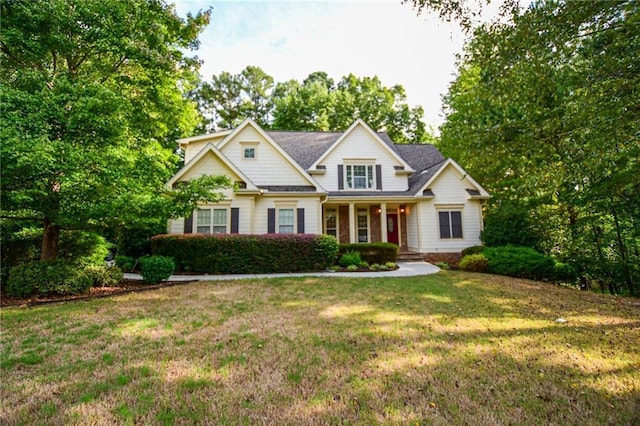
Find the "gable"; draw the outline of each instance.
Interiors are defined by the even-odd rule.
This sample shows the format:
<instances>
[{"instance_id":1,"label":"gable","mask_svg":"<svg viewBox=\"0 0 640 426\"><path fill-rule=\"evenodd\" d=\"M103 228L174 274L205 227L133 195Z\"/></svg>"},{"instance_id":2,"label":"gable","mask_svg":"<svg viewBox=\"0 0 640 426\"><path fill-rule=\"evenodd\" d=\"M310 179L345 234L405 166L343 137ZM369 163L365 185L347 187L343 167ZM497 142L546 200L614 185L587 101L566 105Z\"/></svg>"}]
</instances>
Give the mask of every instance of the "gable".
<instances>
[{"instance_id":1,"label":"gable","mask_svg":"<svg viewBox=\"0 0 640 426\"><path fill-rule=\"evenodd\" d=\"M311 165L310 169L317 169L319 165L327 167L330 164L337 164L342 162L346 158L373 158L379 162L388 164L392 167L402 168L408 171L412 170L411 166L403 160L397 152L367 125L362 120L358 120L339 138Z\"/></svg>"},{"instance_id":2,"label":"gable","mask_svg":"<svg viewBox=\"0 0 640 426\"><path fill-rule=\"evenodd\" d=\"M291 157L251 120L247 120L217 145L219 150L247 176L257 187L276 186L313 186L321 190L318 185ZM245 149L253 149L253 158L245 158Z\"/></svg>"},{"instance_id":3,"label":"gable","mask_svg":"<svg viewBox=\"0 0 640 426\"><path fill-rule=\"evenodd\" d=\"M486 199L490 197L486 190L481 186L452 159L448 159L432 174L430 178L417 194L420 195L435 196L439 202L459 202L470 198L481 199Z\"/></svg>"}]
</instances>

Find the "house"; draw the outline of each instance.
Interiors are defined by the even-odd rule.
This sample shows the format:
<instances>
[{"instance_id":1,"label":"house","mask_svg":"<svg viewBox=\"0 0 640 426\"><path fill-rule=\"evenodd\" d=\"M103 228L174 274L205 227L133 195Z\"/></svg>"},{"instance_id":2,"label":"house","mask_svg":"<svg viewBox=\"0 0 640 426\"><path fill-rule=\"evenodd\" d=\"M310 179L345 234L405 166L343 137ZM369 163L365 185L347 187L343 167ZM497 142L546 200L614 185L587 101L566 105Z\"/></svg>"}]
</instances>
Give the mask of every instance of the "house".
<instances>
[{"instance_id":1,"label":"house","mask_svg":"<svg viewBox=\"0 0 640 426\"><path fill-rule=\"evenodd\" d=\"M229 233L252 234L275 233L322 233L335 236L341 242L391 242L399 245L402 251L421 253L458 253L464 248L480 244L480 233L483 227L482 204L490 195L452 159L443 157L435 146L427 144L394 144L386 133L377 133L360 119L343 132L312 132L266 131L251 120L246 120L233 130L180 139L179 144L184 153L185 165L167 184L168 188L200 175L228 175L237 185L225 192L225 200L215 204L203 204L189 217L169 221L168 233Z\"/></svg>"}]
</instances>

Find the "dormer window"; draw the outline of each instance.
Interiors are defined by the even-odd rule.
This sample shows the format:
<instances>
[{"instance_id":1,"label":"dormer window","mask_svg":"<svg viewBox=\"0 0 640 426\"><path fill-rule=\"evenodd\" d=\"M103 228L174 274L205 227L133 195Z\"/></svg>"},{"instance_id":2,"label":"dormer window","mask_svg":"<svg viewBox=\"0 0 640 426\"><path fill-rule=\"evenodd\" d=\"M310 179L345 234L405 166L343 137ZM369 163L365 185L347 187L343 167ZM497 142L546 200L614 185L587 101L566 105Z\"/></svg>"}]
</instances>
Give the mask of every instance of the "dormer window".
<instances>
[{"instance_id":1,"label":"dormer window","mask_svg":"<svg viewBox=\"0 0 640 426\"><path fill-rule=\"evenodd\" d=\"M352 165L346 165L346 187L349 189L370 189L374 188L374 169L373 165L360 165L354 164Z\"/></svg>"}]
</instances>

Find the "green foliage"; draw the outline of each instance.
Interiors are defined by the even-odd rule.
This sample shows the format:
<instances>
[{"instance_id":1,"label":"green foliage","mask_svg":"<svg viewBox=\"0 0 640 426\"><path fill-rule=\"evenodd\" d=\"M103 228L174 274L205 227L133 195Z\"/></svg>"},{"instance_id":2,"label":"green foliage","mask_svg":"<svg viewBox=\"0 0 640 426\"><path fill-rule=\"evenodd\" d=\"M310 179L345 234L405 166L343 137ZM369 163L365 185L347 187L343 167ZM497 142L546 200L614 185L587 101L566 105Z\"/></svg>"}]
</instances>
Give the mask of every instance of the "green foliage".
<instances>
[{"instance_id":1,"label":"green foliage","mask_svg":"<svg viewBox=\"0 0 640 426\"><path fill-rule=\"evenodd\" d=\"M636 88L640 86L640 9L634 0L614 2L535 2L525 9L513 8L511 19L476 28L461 60L458 75L445 98L446 123L442 126L439 149L459 162L492 193L493 204L489 207L483 240L486 245L518 244L536 248L576 267L584 288L596 282L612 293L640 295L640 176L637 172L640 166L640 115ZM453 3L428 1L415 2L442 11Z\"/></svg>"},{"instance_id":2,"label":"green foliage","mask_svg":"<svg viewBox=\"0 0 640 426\"><path fill-rule=\"evenodd\" d=\"M359 266L354 264L350 264L346 266L347 271L350 272L354 272L358 271L359 267Z\"/></svg>"},{"instance_id":3,"label":"green foliage","mask_svg":"<svg viewBox=\"0 0 640 426\"><path fill-rule=\"evenodd\" d=\"M394 262L397 260L398 250L398 246L391 243L384 243L381 242L377 243L353 243L355 244L345 243L339 245L338 256L340 257L344 254L350 251L355 251L359 253L361 259L371 264L374 263L383 264L387 262Z\"/></svg>"},{"instance_id":4,"label":"green foliage","mask_svg":"<svg viewBox=\"0 0 640 426\"><path fill-rule=\"evenodd\" d=\"M9 296L20 297L26 297L34 295L40 296L45 295L75 295L85 293L91 288L93 282L91 277L85 273L81 266L58 260L53 262L41 261L35 261L21 264L10 269L9 276L6 286L6 291Z\"/></svg>"},{"instance_id":5,"label":"green foliage","mask_svg":"<svg viewBox=\"0 0 640 426\"><path fill-rule=\"evenodd\" d=\"M397 264L394 262L387 262L386 261L385 266L390 269L395 269L397 268Z\"/></svg>"},{"instance_id":6,"label":"green foliage","mask_svg":"<svg viewBox=\"0 0 640 426\"><path fill-rule=\"evenodd\" d=\"M0 90L2 109L0 116L0 161L2 165L0 201L4 218L28 218L41 223L46 230L43 259L55 259L59 229L117 229L123 226L144 226L193 209L197 200L218 190L208 179L187 184L174 191L166 189L164 184L176 170L179 158L175 151L175 139L191 133L199 121L196 104L184 96L198 78L197 61L184 55L186 51L197 46L197 36L209 22L209 11L180 18L169 3L151 0L127 1L114 0L90 1L51 0L46 2L32 1L2 2Z\"/></svg>"},{"instance_id":7,"label":"green foliage","mask_svg":"<svg viewBox=\"0 0 640 426\"><path fill-rule=\"evenodd\" d=\"M461 253L463 257L464 256L474 254L479 254L483 252L486 247L484 246L471 246L471 247L464 248Z\"/></svg>"},{"instance_id":8,"label":"green foliage","mask_svg":"<svg viewBox=\"0 0 640 426\"><path fill-rule=\"evenodd\" d=\"M370 268L370 267L369 263L365 261L361 261L358 266L361 268L368 268L366 269Z\"/></svg>"},{"instance_id":9,"label":"green foliage","mask_svg":"<svg viewBox=\"0 0 640 426\"><path fill-rule=\"evenodd\" d=\"M144 282L154 284L168 279L175 270L175 263L173 258L164 256L155 255L151 256L143 257L140 260L141 270L141 274Z\"/></svg>"},{"instance_id":10,"label":"green foliage","mask_svg":"<svg viewBox=\"0 0 640 426\"><path fill-rule=\"evenodd\" d=\"M240 74L234 75L227 72L212 76L212 81L203 83L196 94L202 111L213 119L211 125L206 127L208 131L233 128L246 118L251 118L261 126L275 130L316 131L344 131L359 117L377 131L386 131L393 140L400 143L412 142L417 143L431 141L435 138L429 134L422 120L424 112L421 106L409 107L405 91L401 85L384 87L378 77L357 77L352 74L345 76L337 83L324 72L313 72L301 83L295 80L274 83L274 79L257 66L247 66Z\"/></svg>"},{"instance_id":11,"label":"green foliage","mask_svg":"<svg viewBox=\"0 0 640 426\"><path fill-rule=\"evenodd\" d=\"M325 270L334 263L338 249L337 242L333 236L304 234L284 235L277 234L257 235L200 235L196 234L176 235L159 235L152 238L153 254L169 256L175 259L178 270L205 273L262 273L295 272Z\"/></svg>"},{"instance_id":12,"label":"green foliage","mask_svg":"<svg viewBox=\"0 0 640 426\"><path fill-rule=\"evenodd\" d=\"M501 246L512 245L536 248L540 247L540 240L533 227L528 211L520 209L513 205L501 204L503 205L493 206L485 213L485 224L484 229L481 234L481 240L487 246Z\"/></svg>"},{"instance_id":13,"label":"green foliage","mask_svg":"<svg viewBox=\"0 0 640 426\"><path fill-rule=\"evenodd\" d=\"M123 272L118 266L94 265L90 265L84 268L84 273L91 279L93 287L111 287L116 286L122 282L123 278Z\"/></svg>"},{"instance_id":14,"label":"green foliage","mask_svg":"<svg viewBox=\"0 0 640 426\"><path fill-rule=\"evenodd\" d=\"M460 269L475 272L486 272L488 265L488 259L481 253L477 253L475 254L469 254L464 256L460 261L458 265Z\"/></svg>"},{"instance_id":15,"label":"green foliage","mask_svg":"<svg viewBox=\"0 0 640 426\"><path fill-rule=\"evenodd\" d=\"M132 257L123 255L116 255L115 260L116 264L121 270L125 272L129 272L132 271L136 263L136 259Z\"/></svg>"},{"instance_id":16,"label":"green foliage","mask_svg":"<svg viewBox=\"0 0 640 426\"><path fill-rule=\"evenodd\" d=\"M340 256L339 263L342 267L347 267L351 265L359 266L362 261L359 252L355 251L349 251Z\"/></svg>"},{"instance_id":17,"label":"green foliage","mask_svg":"<svg viewBox=\"0 0 640 426\"><path fill-rule=\"evenodd\" d=\"M545 280L549 281L554 279L556 275L555 270L555 263L553 259L527 247L507 246L503 247L489 247L479 256L484 256L488 260L487 271L493 273L508 276L526 278L536 280Z\"/></svg>"},{"instance_id":18,"label":"green foliage","mask_svg":"<svg viewBox=\"0 0 640 426\"><path fill-rule=\"evenodd\" d=\"M441 269L445 270L449 270L450 268L450 267L449 263L442 261L434 263L436 264L434 265L438 267Z\"/></svg>"}]
</instances>

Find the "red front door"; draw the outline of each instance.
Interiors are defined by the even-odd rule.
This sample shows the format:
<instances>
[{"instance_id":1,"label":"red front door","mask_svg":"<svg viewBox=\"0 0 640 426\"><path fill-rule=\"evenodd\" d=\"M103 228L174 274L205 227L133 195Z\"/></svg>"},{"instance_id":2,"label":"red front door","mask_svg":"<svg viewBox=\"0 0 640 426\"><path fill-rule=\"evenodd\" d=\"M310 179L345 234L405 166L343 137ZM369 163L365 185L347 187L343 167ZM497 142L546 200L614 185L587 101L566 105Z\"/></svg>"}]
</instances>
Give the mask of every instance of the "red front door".
<instances>
[{"instance_id":1,"label":"red front door","mask_svg":"<svg viewBox=\"0 0 640 426\"><path fill-rule=\"evenodd\" d=\"M395 244L399 244L398 221L398 214L391 214L387 213L387 241Z\"/></svg>"}]
</instances>

